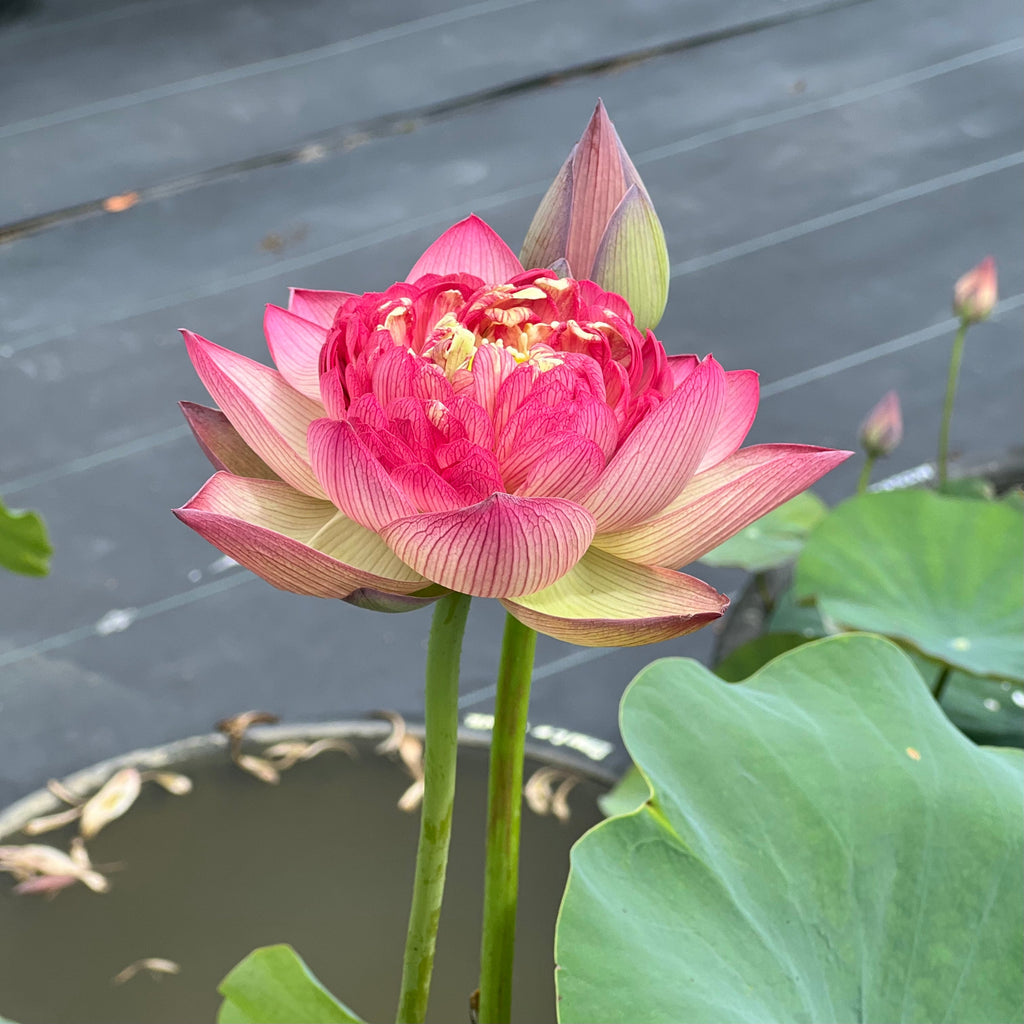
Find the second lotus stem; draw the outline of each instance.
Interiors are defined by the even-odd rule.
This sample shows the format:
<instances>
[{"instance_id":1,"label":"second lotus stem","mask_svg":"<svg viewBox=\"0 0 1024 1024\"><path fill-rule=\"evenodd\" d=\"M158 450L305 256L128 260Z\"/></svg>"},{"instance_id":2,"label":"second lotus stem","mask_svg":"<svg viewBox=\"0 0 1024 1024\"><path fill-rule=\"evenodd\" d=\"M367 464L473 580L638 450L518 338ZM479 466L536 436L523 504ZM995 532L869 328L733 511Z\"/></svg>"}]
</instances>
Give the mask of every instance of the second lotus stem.
<instances>
[{"instance_id":1,"label":"second lotus stem","mask_svg":"<svg viewBox=\"0 0 1024 1024\"><path fill-rule=\"evenodd\" d=\"M536 642L536 632L507 615L499 671L490 761L483 928L481 959L479 1016L480 1024L509 1024L511 1010L512 976L518 893L519 852L525 739L530 688Z\"/></svg>"}]
</instances>

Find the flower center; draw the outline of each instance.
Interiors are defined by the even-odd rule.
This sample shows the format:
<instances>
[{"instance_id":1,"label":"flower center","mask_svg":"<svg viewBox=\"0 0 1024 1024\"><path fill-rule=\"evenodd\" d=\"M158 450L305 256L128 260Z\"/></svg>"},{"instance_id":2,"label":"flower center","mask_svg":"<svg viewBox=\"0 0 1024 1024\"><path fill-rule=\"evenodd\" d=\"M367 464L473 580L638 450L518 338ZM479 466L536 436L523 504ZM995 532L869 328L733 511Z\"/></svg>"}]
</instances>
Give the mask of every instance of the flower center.
<instances>
[{"instance_id":1,"label":"flower center","mask_svg":"<svg viewBox=\"0 0 1024 1024\"><path fill-rule=\"evenodd\" d=\"M453 313L447 313L439 320L427 338L422 355L443 369L446 376L451 380L458 371L472 371L474 356L481 345L495 345L505 349L519 364L528 363L541 372L562 364L564 359L546 342L557 325L530 322L523 320L518 323L506 323L486 320L480 325L490 329L475 332L463 325Z\"/></svg>"}]
</instances>

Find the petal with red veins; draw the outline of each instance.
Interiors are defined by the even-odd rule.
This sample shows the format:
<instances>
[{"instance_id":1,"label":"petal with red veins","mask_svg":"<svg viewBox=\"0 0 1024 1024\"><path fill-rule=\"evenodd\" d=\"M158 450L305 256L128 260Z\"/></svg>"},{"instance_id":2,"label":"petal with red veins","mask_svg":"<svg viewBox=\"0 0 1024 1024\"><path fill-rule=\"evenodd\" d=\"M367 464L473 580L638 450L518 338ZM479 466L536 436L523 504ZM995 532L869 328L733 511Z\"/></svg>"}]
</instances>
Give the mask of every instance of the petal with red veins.
<instances>
[{"instance_id":1,"label":"petal with red veins","mask_svg":"<svg viewBox=\"0 0 1024 1024\"><path fill-rule=\"evenodd\" d=\"M317 498L324 498L325 494L312 472L307 454L306 435L310 423L323 415L322 406L294 390L279 372L213 343L190 331L182 331L193 365L210 394L249 447L285 481L304 493Z\"/></svg>"},{"instance_id":2,"label":"petal with red veins","mask_svg":"<svg viewBox=\"0 0 1024 1024\"><path fill-rule=\"evenodd\" d=\"M428 274L448 275L462 273L474 275L491 284L504 283L524 270L522 265L508 246L494 230L477 216L472 215L447 230L424 252L407 276L406 281L414 282Z\"/></svg>"},{"instance_id":3,"label":"petal with red veins","mask_svg":"<svg viewBox=\"0 0 1024 1024\"><path fill-rule=\"evenodd\" d=\"M449 511L462 507L466 504L454 486L429 467L421 463L414 463L399 467L392 472L391 478L416 508L424 512L434 512Z\"/></svg>"},{"instance_id":4,"label":"petal with red veins","mask_svg":"<svg viewBox=\"0 0 1024 1024\"><path fill-rule=\"evenodd\" d=\"M623 529L648 519L665 507L677 496L693 474L713 438L725 400L726 386L725 373L717 362L709 355L675 391L641 421L620 446L590 494L578 500L595 515L600 533Z\"/></svg>"},{"instance_id":5,"label":"petal with red veins","mask_svg":"<svg viewBox=\"0 0 1024 1024\"><path fill-rule=\"evenodd\" d=\"M678 388L700 363L700 359L696 355L690 354L683 355L671 355L667 357L668 366L674 382L674 386Z\"/></svg>"},{"instance_id":6,"label":"petal with red veins","mask_svg":"<svg viewBox=\"0 0 1024 1024\"><path fill-rule=\"evenodd\" d=\"M726 392L723 410L713 437L696 471L701 472L715 465L738 450L746 437L755 418L759 402L759 376L756 371L748 370L726 371Z\"/></svg>"},{"instance_id":7,"label":"petal with red veins","mask_svg":"<svg viewBox=\"0 0 1024 1024\"><path fill-rule=\"evenodd\" d=\"M392 481L384 468L361 441L349 423L320 418L309 427L309 449L314 471L332 502L349 517L369 529L379 532L382 527L394 520L416 514L416 508Z\"/></svg>"},{"instance_id":8,"label":"petal with red veins","mask_svg":"<svg viewBox=\"0 0 1024 1024\"><path fill-rule=\"evenodd\" d=\"M179 405L199 445L216 470L224 470L239 476L269 479L280 479L277 474L252 451L221 411L200 404L182 401Z\"/></svg>"},{"instance_id":9,"label":"petal with red veins","mask_svg":"<svg viewBox=\"0 0 1024 1024\"><path fill-rule=\"evenodd\" d=\"M625 151L602 102L598 101L595 111L573 153L572 160L572 210L569 234L564 255L580 279L591 279L596 254L607 223L632 182L627 181ZM629 169L635 171L629 163Z\"/></svg>"},{"instance_id":10,"label":"petal with red veins","mask_svg":"<svg viewBox=\"0 0 1024 1024\"><path fill-rule=\"evenodd\" d=\"M850 456L851 452L802 445L770 444L742 448L715 466L696 475L677 498L664 510L650 521L619 532L603 534L594 541L601 549L631 560L673 568L689 564L749 524L804 490L830 470Z\"/></svg>"},{"instance_id":11,"label":"petal with red veins","mask_svg":"<svg viewBox=\"0 0 1024 1024\"><path fill-rule=\"evenodd\" d=\"M317 324L271 304L267 306L264 321L264 330L271 356L277 368L292 387L310 399L319 402L321 398L319 363L320 352L326 339L326 330Z\"/></svg>"},{"instance_id":12,"label":"petal with red veins","mask_svg":"<svg viewBox=\"0 0 1024 1024\"><path fill-rule=\"evenodd\" d=\"M586 438L570 434L543 453L529 468L524 484L515 492L521 496L560 497L572 500L578 495L588 490L600 474L605 465L605 456L598 445Z\"/></svg>"},{"instance_id":13,"label":"petal with red veins","mask_svg":"<svg viewBox=\"0 0 1024 1024\"><path fill-rule=\"evenodd\" d=\"M633 563L592 548L573 568L553 585L529 596L502 599L504 607L522 623L546 635L581 646L634 646L653 643L690 633L721 616L728 604L728 599L699 579L668 570Z\"/></svg>"},{"instance_id":14,"label":"petal with red veins","mask_svg":"<svg viewBox=\"0 0 1024 1024\"><path fill-rule=\"evenodd\" d=\"M523 498L499 492L477 504L449 512L421 514L391 523L380 533L398 557L431 580L457 592L484 597L507 597L543 589L565 574L583 556L593 536L594 520L588 512L572 502L554 498Z\"/></svg>"},{"instance_id":15,"label":"petal with red veins","mask_svg":"<svg viewBox=\"0 0 1024 1024\"><path fill-rule=\"evenodd\" d=\"M377 535L348 519L329 503L305 496L283 482L243 478L219 472L175 515L230 557L278 588L297 593L328 598L345 598L362 587L394 594L410 594L424 588L426 580L399 560Z\"/></svg>"},{"instance_id":16,"label":"petal with red veins","mask_svg":"<svg viewBox=\"0 0 1024 1024\"><path fill-rule=\"evenodd\" d=\"M336 313L344 301L354 297L353 293L335 291L292 288L290 292L288 311L326 328L331 327Z\"/></svg>"}]
</instances>

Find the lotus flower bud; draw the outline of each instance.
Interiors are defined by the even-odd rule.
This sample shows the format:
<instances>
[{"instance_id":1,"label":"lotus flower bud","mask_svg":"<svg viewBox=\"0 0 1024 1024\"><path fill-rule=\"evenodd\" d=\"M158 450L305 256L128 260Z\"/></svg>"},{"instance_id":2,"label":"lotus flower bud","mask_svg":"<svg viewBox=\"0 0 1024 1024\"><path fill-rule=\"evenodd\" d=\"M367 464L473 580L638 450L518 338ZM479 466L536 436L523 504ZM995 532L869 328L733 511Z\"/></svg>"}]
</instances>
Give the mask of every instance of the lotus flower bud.
<instances>
[{"instance_id":1,"label":"lotus flower bud","mask_svg":"<svg viewBox=\"0 0 1024 1024\"><path fill-rule=\"evenodd\" d=\"M900 403L896 391L889 391L871 411L861 426L859 438L861 445L871 459L888 456L902 442L903 428Z\"/></svg>"},{"instance_id":2,"label":"lotus flower bud","mask_svg":"<svg viewBox=\"0 0 1024 1024\"><path fill-rule=\"evenodd\" d=\"M978 323L988 318L998 299L998 284L996 264L993 257L989 256L960 278L954 287L953 311L964 323Z\"/></svg>"},{"instance_id":3,"label":"lotus flower bud","mask_svg":"<svg viewBox=\"0 0 1024 1024\"><path fill-rule=\"evenodd\" d=\"M632 309L636 324L643 332L658 325L668 299L669 263L664 233L646 189L608 117L603 103L599 101L589 124L544 197L529 227L520 258L525 268L558 268L567 277L592 280L604 289L623 296Z\"/></svg>"}]
</instances>

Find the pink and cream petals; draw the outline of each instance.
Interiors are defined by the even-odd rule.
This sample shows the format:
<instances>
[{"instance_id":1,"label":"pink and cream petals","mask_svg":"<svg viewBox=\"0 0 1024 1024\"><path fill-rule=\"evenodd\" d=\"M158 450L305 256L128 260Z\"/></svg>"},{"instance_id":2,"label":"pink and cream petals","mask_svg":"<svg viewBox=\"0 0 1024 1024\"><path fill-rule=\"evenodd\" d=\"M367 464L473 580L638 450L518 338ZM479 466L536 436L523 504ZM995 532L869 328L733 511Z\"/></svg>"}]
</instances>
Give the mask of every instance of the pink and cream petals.
<instances>
[{"instance_id":1,"label":"pink and cream petals","mask_svg":"<svg viewBox=\"0 0 1024 1024\"><path fill-rule=\"evenodd\" d=\"M499 599L523 624L560 639L584 645L633 645L685 634L720 616L728 602L709 585L675 571L812 483L849 454L786 444L740 449L758 408L757 374L724 370L712 357L668 356L652 332L639 332L623 299L593 284L524 269L502 240L483 221L471 216L444 233L415 264L408 280L375 294L293 289L288 309L268 305L264 329L276 370L183 331L194 367L220 409L182 403L186 419L217 472L176 515L200 535L276 587L384 611L403 611L429 603L447 590ZM596 151L580 154L576 165L611 196L630 174L600 109L593 126Z\"/></svg>"}]
</instances>

